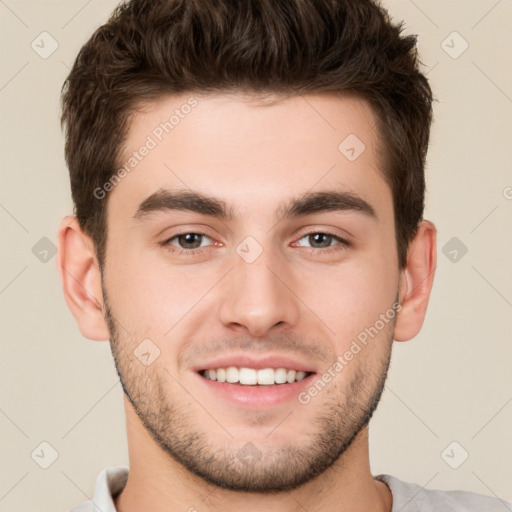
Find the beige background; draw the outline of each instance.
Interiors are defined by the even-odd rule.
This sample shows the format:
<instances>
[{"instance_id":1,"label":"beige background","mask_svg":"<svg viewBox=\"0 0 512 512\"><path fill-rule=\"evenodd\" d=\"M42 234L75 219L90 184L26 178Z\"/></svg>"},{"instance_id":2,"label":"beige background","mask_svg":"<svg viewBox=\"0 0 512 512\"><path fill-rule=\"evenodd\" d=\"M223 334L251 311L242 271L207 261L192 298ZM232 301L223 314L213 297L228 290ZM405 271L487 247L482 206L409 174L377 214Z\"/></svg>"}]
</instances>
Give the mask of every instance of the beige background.
<instances>
[{"instance_id":1,"label":"beige background","mask_svg":"<svg viewBox=\"0 0 512 512\"><path fill-rule=\"evenodd\" d=\"M424 328L414 341L396 344L387 388L371 428L372 473L386 472L431 488L461 488L512 500L512 338L512 65L512 2L508 0L385 0L393 16L406 20L406 32L419 34L420 53L438 101L427 170L428 187L426 217L435 223L439 231L437 275ZM58 121L60 88L81 45L117 4L113 1L0 1L2 52L0 84L2 186L0 196L0 220L2 228L2 255L0 293L2 321L0 419L0 511L65 511L92 495L96 476L105 466L128 464L121 390L107 344L83 339L64 300L51 251L44 257L40 244L55 245L58 221L72 210L67 171L63 157L63 140ZM41 469L35 460L44 440L56 450L59 458L47 469ZM452 236L467 247L468 252L453 263L442 251ZM52 47L45 30L58 42L58 50L44 59L30 47L45 37L45 51ZM464 448L470 457L456 470L446 463L458 460ZM455 440L458 444L443 460L442 451ZM464 53L453 58L464 46L461 37L470 45Z\"/></svg>"}]
</instances>

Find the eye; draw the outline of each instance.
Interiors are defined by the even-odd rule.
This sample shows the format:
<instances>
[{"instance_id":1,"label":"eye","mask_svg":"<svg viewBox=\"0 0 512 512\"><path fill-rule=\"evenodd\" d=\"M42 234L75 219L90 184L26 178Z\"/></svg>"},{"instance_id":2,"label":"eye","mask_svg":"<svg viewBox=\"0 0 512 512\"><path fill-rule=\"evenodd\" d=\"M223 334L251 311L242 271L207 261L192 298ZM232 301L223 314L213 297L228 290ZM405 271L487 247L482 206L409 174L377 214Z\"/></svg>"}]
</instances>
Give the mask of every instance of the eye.
<instances>
[{"instance_id":1,"label":"eye","mask_svg":"<svg viewBox=\"0 0 512 512\"><path fill-rule=\"evenodd\" d=\"M206 239L212 240L209 236L203 233L195 232L188 232L186 233L177 234L163 242L161 244L177 254L194 254L201 251L203 247L207 246L208 244L203 245L202 242Z\"/></svg>"},{"instance_id":2,"label":"eye","mask_svg":"<svg viewBox=\"0 0 512 512\"><path fill-rule=\"evenodd\" d=\"M322 232L310 232L299 239L298 245L304 247L304 245L299 241L306 239L307 243L311 243L311 248L315 250L322 250L322 252L329 252L343 249L349 246L351 244L348 241L336 235L330 233ZM338 241L339 243L333 247L332 244L333 241Z\"/></svg>"},{"instance_id":3,"label":"eye","mask_svg":"<svg viewBox=\"0 0 512 512\"><path fill-rule=\"evenodd\" d=\"M204 251L202 250L212 244L202 243L213 239L204 233L196 232L185 232L173 236L159 244L173 253L179 255L195 255ZM345 249L351 245L348 241L334 234L325 232L318 231L308 233L302 236L294 245L309 248L314 252L329 253ZM312 245L304 245L303 240ZM333 241L338 243L333 245ZM219 245L214 242L214 245Z\"/></svg>"}]
</instances>

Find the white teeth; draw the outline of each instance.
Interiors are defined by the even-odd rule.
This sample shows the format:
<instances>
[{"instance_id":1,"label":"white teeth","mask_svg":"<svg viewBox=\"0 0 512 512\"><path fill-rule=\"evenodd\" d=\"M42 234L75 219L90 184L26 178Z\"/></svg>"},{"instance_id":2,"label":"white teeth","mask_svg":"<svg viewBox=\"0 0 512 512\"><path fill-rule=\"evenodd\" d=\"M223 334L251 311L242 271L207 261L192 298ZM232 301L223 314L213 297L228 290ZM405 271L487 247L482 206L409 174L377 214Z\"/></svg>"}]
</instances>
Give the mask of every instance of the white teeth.
<instances>
[{"instance_id":1,"label":"white teeth","mask_svg":"<svg viewBox=\"0 0 512 512\"><path fill-rule=\"evenodd\" d=\"M245 368L240 368L239 373L239 380L240 384L253 385L257 384L257 372L255 369Z\"/></svg>"},{"instance_id":2,"label":"white teeth","mask_svg":"<svg viewBox=\"0 0 512 512\"><path fill-rule=\"evenodd\" d=\"M275 381L275 371L271 368L267 368L265 369L261 369L257 371L257 383L260 385L273 385Z\"/></svg>"},{"instance_id":3,"label":"white teeth","mask_svg":"<svg viewBox=\"0 0 512 512\"><path fill-rule=\"evenodd\" d=\"M282 368L279 368L275 370L275 382L278 384L282 384L287 382L287 373L286 369Z\"/></svg>"},{"instance_id":4,"label":"white teeth","mask_svg":"<svg viewBox=\"0 0 512 512\"><path fill-rule=\"evenodd\" d=\"M297 371L296 374L295 379L298 381L300 381L304 379L306 375L306 372L302 371Z\"/></svg>"},{"instance_id":5,"label":"white teeth","mask_svg":"<svg viewBox=\"0 0 512 512\"><path fill-rule=\"evenodd\" d=\"M234 383L239 382L239 373L238 368L234 367L228 367L226 370L226 381L229 383Z\"/></svg>"},{"instance_id":6,"label":"white teeth","mask_svg":"<svg viewBox=\"0 0 512 512\"><path fill-rule=\"evenodd\" d=\"M269 385L291 383L303 380L306 376L306 372L302 371L290 370L283 368L267 368L258 370L245 367L238 368L238 367L231 366L226 368L209 369L202 372L202 375L209 380L215 380L219 382L235 383L239 383L243 385Z\"/></svg>"}]
</instances>

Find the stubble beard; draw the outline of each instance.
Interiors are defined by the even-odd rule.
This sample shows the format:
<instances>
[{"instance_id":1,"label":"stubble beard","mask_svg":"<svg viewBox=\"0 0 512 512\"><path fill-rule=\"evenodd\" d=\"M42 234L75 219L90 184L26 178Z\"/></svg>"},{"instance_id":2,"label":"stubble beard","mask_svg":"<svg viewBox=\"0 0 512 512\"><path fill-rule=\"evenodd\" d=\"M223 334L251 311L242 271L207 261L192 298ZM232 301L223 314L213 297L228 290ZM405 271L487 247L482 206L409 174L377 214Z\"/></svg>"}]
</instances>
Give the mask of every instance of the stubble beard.
<instances>
[{"instance_id":1,"label":"stubble beard","mask_svg":"<svg viewBox=\"0 0 512 512\"><path fill-rule=\"evenodd\" d=\"M380 337L371 342L387 344L383 357L372 367L358 366L352 375L350 382L341 387L333 382L329 390L325 389L311 402L323 401L309 428L310 433L307 439L274 448L267 448L249 440L235 440L226 431L226 441L223 446L215 446L209 438L207 426L199 425L188 413L201 407L191 398L188 406L185 402L187 393L166 369L158 366L145 367L133 355L133 348L127 339L122 340L104 290L105 314L111 337L111 348L116 370L119 376L124 392L142 423L156 444L175 461L203 480L218 487L234 491L267 494L293 490L303 485L341 461L344 454L357 436L369 422L381 398L389 368L394 322L390 323ZM288 429L293 422L293 413L281 425ZM248 450L250 456L240 457L240 449ZM211 430L219 431L218 425L211 425ZM309 407L298 402L295 407ZM222 418L215 419L222 427Z\"/></svg>"}]
</instances>

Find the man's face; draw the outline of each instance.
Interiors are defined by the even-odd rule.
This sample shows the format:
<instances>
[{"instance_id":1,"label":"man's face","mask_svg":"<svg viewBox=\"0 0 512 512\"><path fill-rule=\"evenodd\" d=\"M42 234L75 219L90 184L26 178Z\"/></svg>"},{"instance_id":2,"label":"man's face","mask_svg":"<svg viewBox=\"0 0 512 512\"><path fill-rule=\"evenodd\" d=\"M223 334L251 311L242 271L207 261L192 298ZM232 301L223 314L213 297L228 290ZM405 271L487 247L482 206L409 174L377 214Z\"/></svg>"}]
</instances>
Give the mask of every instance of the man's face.
<instances>
[{"instance_id":1,"label":"man's face","mask_svg":"<svg viewBox=\"0 0 512 512\"><path fill-rule=\"evenodd\" d=\"M366 425L380 397L390 357L394 320L380 321L397 299L399 277L391 191L380 173L375 123L372 111L363 100L322 95L294 96L270 106L262 106L238 96L197 97L196 107L180 109L192 95L186 94L159 101L134 117L120 162L125 163L143 144L150 148L114 189L108 199L108 237L103 286L113 354L126 393L135 411L160 447L195 474L212 483L230 489L258 492L292 489L332 466ZM219 207L196 211L200 201L194 201L192 209L157 208L166 201L143 201L161 191L195 193L224 201L228 216L213 215ZM266 369L307 370L307 376L298 382L254 385L213 381L203 377L203 370L216 370L231 367L250 368L239 373L243 379L293 377L293 372L272 372ZM317 200L289 209L293 201L322 192L350 193L352 199L342 208L331 208L336 200ZM181 114L168 134L157 129L177 108ZM367 328L366 345L357 339ZM364 209L365 201L375 214Z\"/></svg>"}]
</instances>

